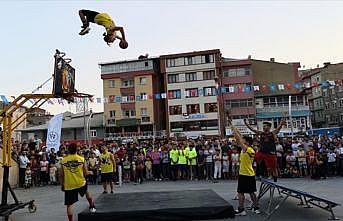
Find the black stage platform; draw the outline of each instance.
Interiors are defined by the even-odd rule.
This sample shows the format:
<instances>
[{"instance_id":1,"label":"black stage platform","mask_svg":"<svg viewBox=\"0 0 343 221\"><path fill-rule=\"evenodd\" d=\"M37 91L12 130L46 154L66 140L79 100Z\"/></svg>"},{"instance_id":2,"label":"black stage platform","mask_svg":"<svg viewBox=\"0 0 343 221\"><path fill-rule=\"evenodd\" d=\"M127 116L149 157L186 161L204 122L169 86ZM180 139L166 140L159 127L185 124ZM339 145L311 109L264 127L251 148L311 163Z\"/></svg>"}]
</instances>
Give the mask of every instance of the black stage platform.
<instances>
[{"instance_id":1,"label":"black stage platform","mask_svg":"<svg viewBox=\"0 0 343 221\"><path fill-rule=\"evenodd\" d=\"M136 221L140 220L144 221L159 220L177 221L186 220L196 220L230 218L234 218L234 209L231 205L212 190L190 190L186 191L154 192L141 192L112 194L101 195L96 201L97 212L93 214L88 213L88 209L78 214L78 221L119 221Z\"/></svg>"}]
</instances>

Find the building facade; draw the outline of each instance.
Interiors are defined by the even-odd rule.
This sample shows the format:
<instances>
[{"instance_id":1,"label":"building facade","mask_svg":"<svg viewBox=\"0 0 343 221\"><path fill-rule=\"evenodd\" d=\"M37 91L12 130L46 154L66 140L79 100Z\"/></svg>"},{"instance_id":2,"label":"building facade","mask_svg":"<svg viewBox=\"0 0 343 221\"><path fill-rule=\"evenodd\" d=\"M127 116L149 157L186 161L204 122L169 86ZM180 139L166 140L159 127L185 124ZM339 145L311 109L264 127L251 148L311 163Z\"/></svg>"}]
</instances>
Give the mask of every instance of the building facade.
<instances>
[{"instance_id":1,"label":"building facade","mask_svg":"<svg viewBox=\"0 0 343 221\"><path fill-rule=\"evenodd\" d=\"M270 121L275 129L282 119L286 119L286 126L282 128L281 133L285 135L289 135L293 133L303 132L307 129L311 127L310 113L307 96L301 88L300 79L298 72L301 63L282 63L276 62L273 58L269 61L253 60L252 69L254 81L254 84L262 85L259 91L254 92L255 96L256 114L257 127L261 129L264 121ZM295 83L299 84L299 90L294 87ZM267 86L266 90L262 90L265 84ZM271 84L276 87L271 88ZM279 86L283 84L283 88Z\"/></svg>"},{"instance_id":2,"label":"building facade","mask_svg":"<svg viewBox=\"0 0 343 221\"><path fill-rule=\"evenodd\" d=\"M105 134L104 131L103 113L93 113L91 116L89 112L87 112L84 117L83 113L79 114L73 114L69 112L65 112L63 115L61 135L61 142L67 142L71 143L71 142L83 144L85 143L84 119L88 120L90 118L89 122L90 126L90 132L89 130L90 139L92 143L97 144L103 142ZM20 130L22 136L22 140L26 140L27 141L31 139L36 135L44 142L46 142L48 125L48 121L47 123L37 126L25 128Z\"/></svg>"},{"instance_id":3,"label":"building facade","mask_svg":"<svg viewBox=\"0 0 343 221\"><path fill-rule=\"evenodd\" d=\"M106 136L108 140L114 140L125 137L143 137L150 134L162 136L165 129L165 108L164 103L161 99L157 99L153 94L160 93L164 88L164 81L160 72L160 64L158 58L144 58L135 60L127 61L105 63L101 63L101 77L103 81L103 92L104 96L107 100L104 104L104 115L106 131Z\"/></svg>"},{"instance_id":4,"label":"building facade","mask_svg":"<svg viewBox=\"0 0 343 221\"><path fill-rule=\"evenodd\" d=\"M166 120L166 125L168 136L173 137L181 136L195 138L201 136L216 136L220 135L220 120L219 112L217 90L219 84L220 68L220 58L221 60L220 50L211 50L194 52L177 54L164 55L160 57L161 66L161 70L164 76L165 82L165 90L167 94L167 99L165 99L167 109Z\"/></svg>"}]
</instances>

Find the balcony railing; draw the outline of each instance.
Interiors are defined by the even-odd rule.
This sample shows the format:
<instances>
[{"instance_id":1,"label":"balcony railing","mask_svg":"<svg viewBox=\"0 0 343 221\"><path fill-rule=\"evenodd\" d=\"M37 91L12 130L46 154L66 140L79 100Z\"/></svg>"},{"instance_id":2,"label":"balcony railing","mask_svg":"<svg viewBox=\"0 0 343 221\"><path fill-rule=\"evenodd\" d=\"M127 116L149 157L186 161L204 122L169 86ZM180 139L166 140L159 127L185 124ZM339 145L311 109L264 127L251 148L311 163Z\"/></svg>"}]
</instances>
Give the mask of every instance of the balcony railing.
<instances>
[{"instance_id":1,"label":"balcony railing","mask_svg":"<svg viewBox=\"0 0 343 221\"><path fill-rule=\"evenodd\" d=\"M270 107L256 108L256 112L258 113L267 112L288 112L289 109L288 106L284 106L282 107ZM309 106L302 105L300 106L293 106L291 107L292 111L309 111Z\"/></svg>"},{"instance_id":2,"label":"balcony railing","mask_svg":"<svg viewBox=\"0 0 343 221\"><path fill-rule=\"evenodd\" d=\"M115 133L105 133L105 140L109 141L113 140L132 139L145 139L162 138L166 138L166 132L164 131L154 131L156 132L150 131L146 131L142 132L133 132Z\"/></svg>"}]
</instances>

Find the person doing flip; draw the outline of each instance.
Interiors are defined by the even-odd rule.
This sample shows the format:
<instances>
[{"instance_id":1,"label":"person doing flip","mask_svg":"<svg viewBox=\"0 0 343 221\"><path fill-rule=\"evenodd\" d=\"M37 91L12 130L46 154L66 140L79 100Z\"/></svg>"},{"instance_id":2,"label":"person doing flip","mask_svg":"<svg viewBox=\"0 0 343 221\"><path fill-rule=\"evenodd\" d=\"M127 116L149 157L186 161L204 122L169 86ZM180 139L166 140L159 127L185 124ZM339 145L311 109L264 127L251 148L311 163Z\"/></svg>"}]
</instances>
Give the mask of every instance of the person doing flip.
<instances>
[{"instance_id":1,"label":"person doing flip","mask_svg":"<svg viewBox=\"0 0 343 221\"><path fill-rule=\"evenodd\" d=\"M94 23L102 26L105 27L106 31L103 35L104 37L104 41L109 45L115 41L115 39L119 39L120 41L119 45L121 49L125 49L129 46L125 38L125 35L123 27L116 26L114 22L110 16L106 13L101 13L89 10L85 10L83 9L79 11L79 15L81 20L83 24L81 27L82 29L80 33L78 34L83 35L88 34L90 30L89 23ZM121 36L116 35L118 30L121 34Z\"/></svg>"}]
</instances>

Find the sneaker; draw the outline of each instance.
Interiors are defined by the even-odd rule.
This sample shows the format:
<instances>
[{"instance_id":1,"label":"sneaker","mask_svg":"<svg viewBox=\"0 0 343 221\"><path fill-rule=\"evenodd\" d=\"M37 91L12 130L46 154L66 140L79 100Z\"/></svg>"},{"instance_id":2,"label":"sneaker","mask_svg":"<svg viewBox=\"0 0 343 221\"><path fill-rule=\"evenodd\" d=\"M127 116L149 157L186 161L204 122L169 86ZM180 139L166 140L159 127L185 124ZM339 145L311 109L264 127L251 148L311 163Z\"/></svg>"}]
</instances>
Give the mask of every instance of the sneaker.
<instances>
[{"instance_id":1,"label":"sneaker","mask_svg":"<svg viewBox=\"0 0 343 221\"><path fill-rule=\"evenodd\" d=\"M247 214L245 210L240 208L237 209L239 210L235 210L235 215L238 216L246 216Z\"/></svg>"},{"instance_id":2,"label":"sneaker","mask_svg":"<svg viewBox=\"0 0 343 221\"><path fill-rule=\"evenodd\" d=\"M113 194L115 192L112 191L109 193Z\"/></svg>"},{"instance_id":3,"label":"sneaker","mask_svg":"<svg viewBox=\"0 0 343 221\"><path fill-rule=\"evenodd\" d=\"M90 207L89 210L90 213L95 213L96 212L96 208L94 207Z\"/></svg>"},{"instance_id":4,"label":"sneaker","mask_svg":"<svg viewBox=\"0 0 343 221\"><path fill-rule=\"evenodd\" d=\"M253 208L253 212L256 214L261 214L261 212L258 207L254 207L256 208Z\"/></svg>"},{"instance_id":5,"label":"sneaker","mask_svg":"<svg viewBox=\"0 0 343 221\"><path fill-rule=\"evenodd\" d=\"M103 191L103 194L107 194L108 192L107 191Z\"/></svg>"},{"instance_id":6,"label":"sneaker","mask_svg":"<svg viewBox=\"0 0 343 221\"><path fill-rule=\"evenodd\" d=\"M91 28L87 27L83 29L82 29L80 33L78 34L80 35L84 35L88 33L89 33L90 29Z\"/></svg>"}]
</instances>

